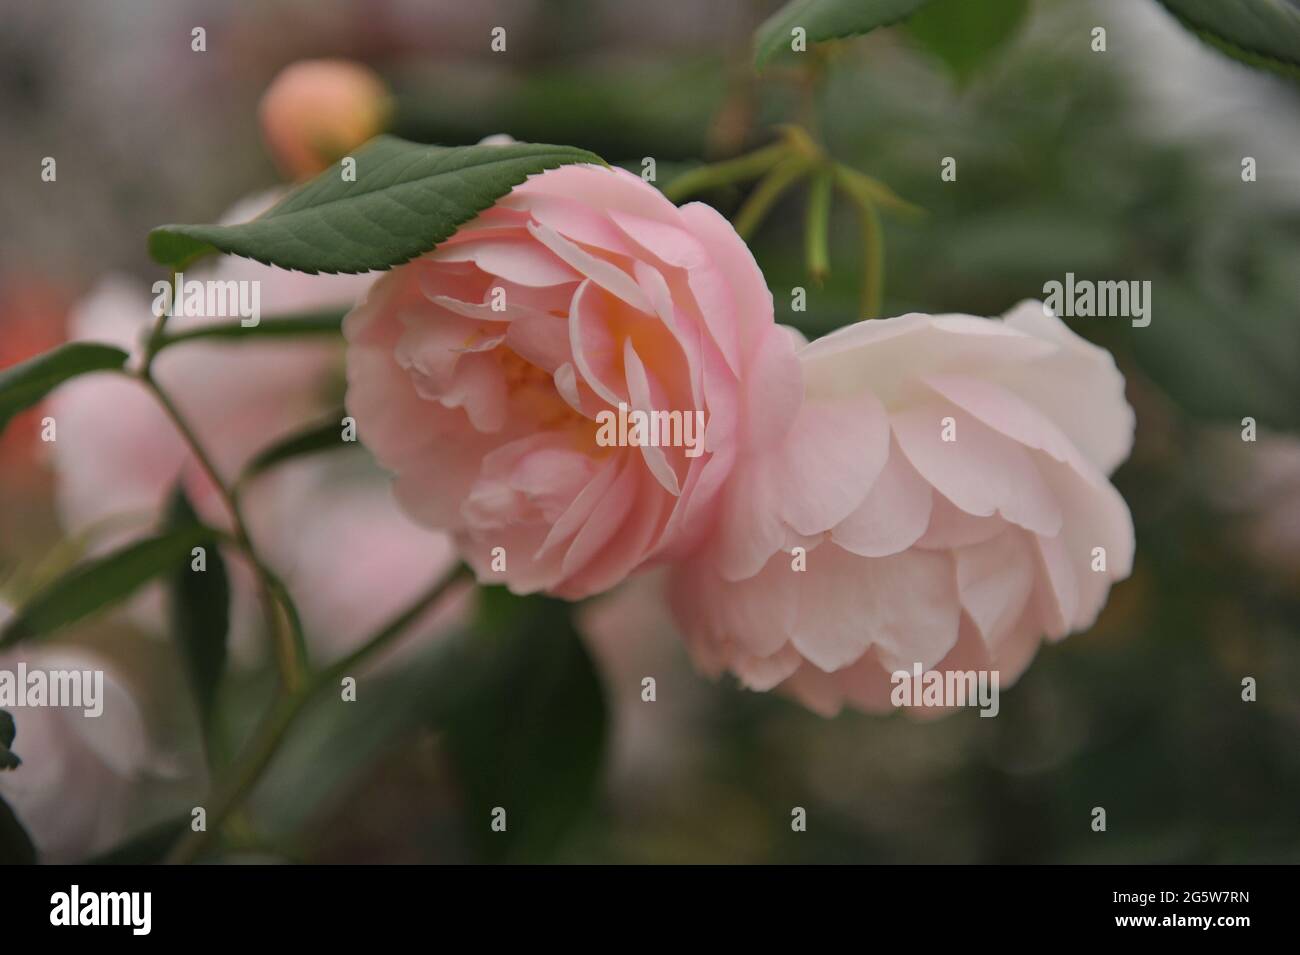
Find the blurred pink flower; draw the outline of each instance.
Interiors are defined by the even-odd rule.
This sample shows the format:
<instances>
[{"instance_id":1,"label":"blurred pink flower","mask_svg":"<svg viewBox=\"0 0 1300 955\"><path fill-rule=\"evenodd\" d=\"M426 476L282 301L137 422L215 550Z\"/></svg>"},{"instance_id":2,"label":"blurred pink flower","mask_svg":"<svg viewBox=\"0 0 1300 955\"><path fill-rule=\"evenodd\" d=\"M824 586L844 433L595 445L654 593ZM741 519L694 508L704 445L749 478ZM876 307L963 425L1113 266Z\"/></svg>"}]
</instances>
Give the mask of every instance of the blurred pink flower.
<instances>
[{"instance_id":1,"label":"blurred pink flower","mask_svg":"<svg viewBox=\"0 0 1300 955\"><path fill-rule=\"evenodd\" d=\"M281 574L296 602L312 649L327 659L346 654L449 572L457 561L451 538L413 523L397 506L385 476L369 461L325 463L306 459L286 467L249 506L249 521L260 533L265 558ZM466 618L469 609L463 596L441 600L410 629L412 638L443 631ZM410 641L400 640L400 649L414 645Z\"/></svg>"},{"instance_id":2,"label":"blurred pink flower","mask_svg":"<svg viewBox=\"0 0 1300 955\"><path fill-rule=\"evenodd\" d=\"M271 83L260 101L259 112L264 137L277 163L288 178L297 180L313 176L383 130L391 110L391 100L387 87L375 72L358 62L340 59L300 60L284 68Z\"/></svg>"},{"instance_id":3,"label":"blurred pink flower","mask_svg":"<svg viewBox=\"0 0 1300 955\"><path fill-rule=\"evenodd\" d=\"M912 315L853 324L804 347L799 354L807 398L787 435L740 460L719 504L718 523L705 548L675 569L670 592L676 616L697 665L713 675L729 669L753 690L780 687L820 713L833 715L845 702L870 712L890 709L890 673L913 668L999 671L1003 687L1015 680L1031 660L1044 635L1055 640L1092 625L1112 584L1130 574L1135 539L1128 507L1106 477L1130 452L1135 421L1111 355L1079 338L1037 302L1024 302L999 322L966 316ZM806 570L796 570L795 547L806 548Z\"/></svg>"},{"instance_id":4,"label":"blurred pink flower","mask_svg":"<svg viewBox=\"0 0 1300 955\"><path fill-rule=\"evenodd\" d=\"M453 561L448 540L404 518L382 473L364 461L360 469L325 453L264 476L249 488L245 501L251 536L295 595L312 643L327 653L344 650L445 572ZM203 520L226 527L229 519L216 491L152 396L135 380L109 373L75 379L57 391L49 404L59 431L53 450L60 515L70 533L92 533L99 548L138 537L156 524L173 489L180 481ZM188 342L162 351L154 363L155 376L192 425L226 482L235 478L258 451L336 411L342 388L342 345L318 336L231 344L216 339ZM260 281L262 313L274 316L350 306L374 276L315 276L268 267L244 259L224 258L208 272L191 271L189 278ZM149 295L128 280L106 279L72 311L72 337L118 344L137 355L152 320ZM232 641L243 659L261 651L251 640L260 620L250 570L230 552L233 593ZM156 591L134 604L136 619L146 626L160 625L160 608ZM264 196L239 204L226 219L240 222L265 208L274 197ZM168 330L177 331L219 319L180 314L169 320ZM330 528L336 535L327 546L321 528Z\"/></svg>"},{"instance_id":5,"label":"blurred pink flower","mask_svg":"<svg viewBox=\"0 0 1300 955\"><path fill-rule=\"evenodd\" d=\"M749 250L723 217L699 202L676 208L657 190L625 170L569 165L535 176L461 229L437 250L378 279L364 304L348 315L348 411L357 419L360 438L396 476L396 494L411 515L429 526L450 530L481 581L575 598L604 591L649 562L681 557L697 545L739 452L768 433L782 434L798 408L801 384L792 338L774 323L771 296ZM682 421L703 422L704 440L692 450L687 441L610 445L599 428L613 410L678 412Z\"/></svg>"},{"instance_id":6,"label":"blurred pink flower","mask_svg":"<svg viewBox=\"0 0 1300 955\"><path fill-rule=\"evenodd\" d=\"M137 381L109 373L78 378L56 391L49 405L59 427L54 449L61 517L74 532L121 512L158 513L178 478L182 482L202 517L224 527L228 520L209 482L152 396ZM154 375L202 437L224 479L232 480L256 452L319 418L331 408L330 378L341 362L338 344L313 337L262 341L251 345L210 339L165 349L154 361ZM374 276L309 275L267 266L245 259L224 256L208 269L190 271L189 279L259 283L261 313L271 316L349 307L360 295ZM125 277L108 276L71 309L69 338L114 344L130 352L136 362L153 321L151 294ZM222 217L223 222L246 222L274 204L279 194L269 192L243 200ZM174 332L231 319L188 313L169 318L168 330Z\"/></svg>"},{"instance_id":7,"label":"blurred pink flower","mask_svg":"<svg viewBox=\"0 0 1300 955\"><path fill-rule=\"evenodd\" d=\"M1293 578L1300 573L1300 441L1287 434L1260 430L1253 441L1243 441L1240 426L1209 434L1203 454L1205 494L1215 505L1237 517L1246 555L1269 573Z\"/></svg>"},{"instance_id":8,"label":"blurred pink flower","mask_svg":"<svg viewBox=\"0 0 1300 955\"><path fill-rule=\"evenodd\" d=\"M182 482L200 515L224 527L229 522L215 490L151 394L136 380L113 374L97 374L74 380L56 392L48 405L59 431L52 453L58 480L58 500L65 525L75 533L112 516L133 513L151 518L158 514L177 481ZM164 350L155 361L155 376L200 435L224 479L233 479L256 452L319 418L329 407L328 376L339 360L337 348L318 340L284 340L255 345L194 342ZM71 310L71 338L116 344L136 355L152 321L147 291L123 277L109 276ZM203 324L206 319L177 316L174 330ZM240 266L215 270L213 277L229 278Z\"/></svg>"},{"instance_id":9,"label":"blurred pink flower","mask_svg":"<svg viewBox=\"0 0 1300 955\"><path fill-rule=\"evenodd\" d=\"M153 754L141 717L129 692L103 660L80 647L50 646L34 649L24 646L0 655L0 670L16 672L21 660L29 670L104 670L102 713L92 719L80 708L41 706L12 709L17 733L13 748L23 761L16 769L0 772L0 795L9 803L38 849L41 861L60 863L80 860L111 847L125 834L134 786L150 771ZM0 604L0 623L9 611Z\"/></svg>"},{"instance_id":10,"label":"blurred pink flower","mask_svg":"<svg viewBox=\"0 0 1300 955\"><path fill-rule=\"evenodd\" d=\"M710 756L698 747L698 722L706 695L673 635L676 629L663 595L665 569L661 568L634 576L610 592L582 604L576 611L578 628L600 672L611 712L611 730L607 773L610 786L625 791L631 799L644 794L648 785L664 787L686 774L691 765Z\"/></svg>"}]
</instances>

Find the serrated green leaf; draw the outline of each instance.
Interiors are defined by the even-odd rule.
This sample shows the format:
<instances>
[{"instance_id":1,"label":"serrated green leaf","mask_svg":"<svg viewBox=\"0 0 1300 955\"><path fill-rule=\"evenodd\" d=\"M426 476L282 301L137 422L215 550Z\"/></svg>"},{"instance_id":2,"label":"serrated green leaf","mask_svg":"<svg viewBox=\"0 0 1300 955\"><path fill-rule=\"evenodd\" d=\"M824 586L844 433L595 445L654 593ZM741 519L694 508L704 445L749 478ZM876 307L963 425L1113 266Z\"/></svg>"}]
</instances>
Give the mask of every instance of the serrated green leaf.
<instances>
[{"instance_id":1,"label":"serrated green leaf","mask_svg":"<svg viewBox=\"0 0 1300 955\"><path fill-rule=\"evenodd\" d=\"M572 147L524 143L494 146L435 147L381 135L356 152L356 181L344 181L339 168L331 168L289 194L285 199L253 221L237 225L164 225L151 231L149 251L157 262L177 269L208 252L220 251L303 272L355 273L388 269L427 252L531 175L569 163L604 163L597 155Z\"/></svg>"},{"instance_id":2,"label":"serrated green leaf","mask_svg":"<svg viewBox=\"0 0 1300 955\"><path fill-rule=\"evenodd\" d=\"M761 24L755 35L755 65L760 71L771 58L781 50L791 51L792 31L797 27L803 28L808 42L817 42L860 35L900 21L913 14L931 0L792 0Z\"/></svg>"},{"instance_id":3,"label":"serrated green leaf","mask_svg":"<svg viewBox=\"0 0 1300 955\"><path fill-rule=\"evenodd\" d=\"M21 759L11 750L16 734L15 722L11 714L4 710L0 710L0 770L11 770L17 768L21 763Z\"/></svg>"},{"instance_id":4,"label":"serrated green leaf","mask_svg":"<svg viewBox=\"0 0 1300 955\"><path fill-rule=\"evenodd\" d=\"M212 545L206 552L205 571L195 571L190 560L180 561L171 575L169 586L170 630L185 668L196 703L205 738L211 734L218 690L226 668L230 597L228 574L219 549ZM198 524L198 516L180 487L173 494L168 524L180 533Z\"/></svg>"},{"instance_id":5,"label":"serrated green leaf","mask_svg":"<svg viewBox=\"0 0 1300 955\"><path fill-rule=\"evenodd\" d=\"M915 14L906 24L907 31L921 46L944 62L959 81L965 81L1000 47L1012 36L1027 14L1029 5L1028 0L932 0L929 4Z\"/></svg>"},{"instance_id":6,"label":"serrated green leaf","mask_svg":"<svg viewBox=\"0 0 1300 955\"><path fill-rule=\"evenodd\" d=\"M1300 4L1293 0L1165 0L1159 1L1190 30L1226 54L1255 67L1272 70L1294 78L1300 78Z\"/></svg>"},{"instance_id":7,"label":"serrated green leaf","mask_svg":"<svg viewBox=\"0 0 1300 955\"><path fill-rule=\"evenodd\" d=\"M3 797L0 795L0 865L35 864L37 857L36 849L28 833Z\"/></svg>"},{"instance_id":8,"label":"serrated green leaf","mask_svg":"<svg viewBox=\"0 0 1300 955\"><path fill-rule=\"evenodd\" d=\"M125 546L109 554L80 564L39 592L11 618L0 632L0 649L22 640L47 635L125 598L146 582L175 568L177 563L188 558L191 548L214 538L211 528L192 526L171 530Z\"/></svg>"},{"instance_id":9,"label":"serrated green leaf","mask_svg":"<svg viewBox=\"0 0 1300 955\"><path fill-rule=\"evenodd\" d=\"M334 450L356 446L354 442L342 441L342 420L347 414L341 407L335 415L329 416L320 423L293 434L259 452L247 466L240 481L248 479L290 459L322 451Z\"/></svg>"},{"instance_id":10,"label":"serrated green leaf","mask_svg":"<svg viewBox=\"0 0 1300 955\"><path fill-rule=\"evenodd\" d=\"M15 414L38 402L65 381L89 372L121 369L127 360L128 354L119 348L95 343L76 342L63 345L23 362L0 371L0 432Z\"/></svg>"}]
</instances>

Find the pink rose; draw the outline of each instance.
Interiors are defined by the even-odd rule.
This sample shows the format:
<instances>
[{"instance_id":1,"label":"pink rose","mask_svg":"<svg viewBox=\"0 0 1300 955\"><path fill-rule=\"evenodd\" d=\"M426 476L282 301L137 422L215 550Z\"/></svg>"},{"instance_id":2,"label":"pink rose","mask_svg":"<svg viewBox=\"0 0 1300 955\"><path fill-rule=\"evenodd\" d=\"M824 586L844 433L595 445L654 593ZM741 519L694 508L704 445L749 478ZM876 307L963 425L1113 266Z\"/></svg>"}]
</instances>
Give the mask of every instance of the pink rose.
<instances>
[{"instance_id":1,"label":"pink rose","mask_svg":"<svg viewBox=\"0 0 1300 955\"><path fill-rule=\"evenodd\" d=\"M649 561L681 557L703 540L720 488L732 471L737 455L770 427L782 432L799 407L801 385L791 337L773 322L771 295L746 246L722 217L699 202L678 208L638 177L620 169L567 165L526 181L431 253L382 277L348 318L348 412L357 419L360 438L396 476L396 494L413 518L451 531L482 582L576 598L606 590ZM644 440L606 425L623 412L678 414L677 433ZM703 438L690 445L686 428L701 423Z\"/></svg>"},{"instance_id":2,"label":"pink rose","mask_svg":"<svg viewBox=\"0 0 1300 955\"><path fill-rule=\"evenodd\" d=\"M1130 574L1135 538L1127 506L1106 477L1130 452L1134 423L1121 376L1108 353L1083 341L1036 302L1025 302L999 322L966 316L912 315L853 324L806 346L799 353L808 396L792 429L743 458L718 505L718 521L705 548L675 570L670 592L676 616L697 665L714 675L729 670L753 690L781 687L821 714L834 714L845 703L870 711L888 711L893 671L998 669L1004 687L1026 668L1044 635L1055 641L1094 622L1112 585ZM798 570L797 546L806 549L806 570Z\"/></svg>"}]
</instances>

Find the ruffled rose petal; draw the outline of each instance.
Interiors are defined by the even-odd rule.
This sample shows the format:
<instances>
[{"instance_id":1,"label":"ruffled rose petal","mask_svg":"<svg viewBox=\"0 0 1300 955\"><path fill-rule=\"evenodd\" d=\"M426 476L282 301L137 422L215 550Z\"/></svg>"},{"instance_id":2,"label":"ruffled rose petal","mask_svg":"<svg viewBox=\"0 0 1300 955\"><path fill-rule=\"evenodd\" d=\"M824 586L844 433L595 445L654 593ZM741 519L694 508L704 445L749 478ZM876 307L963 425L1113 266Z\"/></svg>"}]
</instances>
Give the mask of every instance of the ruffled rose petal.
<instances>
[{"instance_id":1,"label":"ruffled rose petal","mask_svg":"<svg viewBox=\"0 0 1300 955\"><path fill-rule=\"evenodd\" d=\"M1051 536L1059 532L1063 519L1059 503L1055 500L1029 453L1019 444L1000 435L953 406L937 402L928 402L893 415L893 431L905 455L918 472L946 497L964 511L977 516L998 515L1033 532ZM955 440L943 440L946 417L955 422Z\"/></svg>"},{"instance_id":2,"label":"ruffled rose petal","mask_svg":"<svg viewBox=\"0 0 1300 955\"><path fill-rule=\"evenodd\" d=\"M706 549L671 580L674 610L694 660L710 674L729 670L750 687L776 689L829 716L847 704L872 713L893 710L891 675L894 670L997 671L1004 689L1028 666L1044 637L1055 640L1093 623L1112 585L1132 570L1133 528L1126 505L1102 473L1124 456L1131 438L1131 416L1114 363L1052 319L1045 322L1025 312L1000 323L966 316L910 316L849 326L800 349L804 399L787 435L765 433L758 418L743 444L763 448L742 456L725 490L717 527ZM846 403L867 394L877 409L861 416L872 427L822 414L835 401ZM881 448L854 463L818 451L837 445ZM1091 387L1100 389L1101 424L1085 424ZM935 718L952 707L920 705L909 709L920 718ZM828 488L823 471L852 481L852 490ZM784 553L802 547L798 570Z\"/></svg>"}]
</instances>

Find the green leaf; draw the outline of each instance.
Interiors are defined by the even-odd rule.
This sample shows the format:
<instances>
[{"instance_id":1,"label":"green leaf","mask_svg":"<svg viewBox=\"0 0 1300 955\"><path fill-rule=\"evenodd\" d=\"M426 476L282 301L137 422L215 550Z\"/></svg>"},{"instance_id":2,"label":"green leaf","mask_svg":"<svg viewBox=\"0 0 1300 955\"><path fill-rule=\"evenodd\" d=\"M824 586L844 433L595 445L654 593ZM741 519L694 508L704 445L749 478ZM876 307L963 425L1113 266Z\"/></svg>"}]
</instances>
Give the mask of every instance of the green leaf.
<instances>
[{"instance_id":1,"label":"green leaf","mask_svg":"<svg viewBox=\"0 0 1300 955\"><path fill-rule=\"evenodd\" d=\"M37 857L36 849L29 835L6 801L0 795L0 865L12 865L17 864L28 865L35 864Z\"/></svg>"},{"instance_id":2,"label":"green leaf","mask_svg":"<svg viewBox=\"0 0 1300 955\"><path fill-rule=\"evenodd\" d=\"M1165 0L1159 1L1191 31L1226 54L1253 66L1270 70L1300 79L1300 5L1292 0Z\"/></svg>"},{"instance_id":3,"label":"green leaf","mask_svg":"<svg viewBox=\"0 0 1300 955\"><path fill-rule=\"evenodd\" d=\"M792 31L799 26L805 30L807 42L818 42L864 34L879 27L899 22L914 13L931 0L791 0L758 27L755 37L755 65L760 71L778 51L791 51Z\"/></svg>"},{"instance_id":4,"label":"green leaf","mask_svg":"<svg viewBox=\"0 0 1300 955\"><path fill-rule=\"evenodd\" d=\"M200 256L217 250L308 273L354 273L386 269L426 253L531 175L569 163L604 163L597 155L572 147L525 143L496 146L436 147L381 135L356 152L356 181L344 181L339 168L331 168L297 189L257 219L240 225L167 225L152 230L149 239L150 254L160 263L178 269Z\"/></svg>"},{"instance_id":5,"label":"green leaf","mask_svg":"<svg viewBox=\"0 0 1300 955\"><path fill-rule=\"evenodd\" d=\"M217 546L208 546L204 571L193 570L193 560L180 561L171 575L169 590L170 629L183 662L196 703L205 738L210 741L218 691L226 668L230 599L229 575ZM174 491L168 524L180 533L198 524L198 518L182 488Z\"/></svg>"},{"instance_id":6,"label":"green leaf","mask_svg":"<svg viewBox=\"0 0 1300 955\"><path fill-rule=\"evenodd\" d=\"M304 826L321 826L325 836L336 826L329 809L385 753L401 752L416 734L436 732L451 762L464 816L455 828L483 858L534 861L550 858L588 809L599 785L608 721L606 702L594 665L569 619L571 605L537 597L517 598L501 587L478 589L482 609L471 629L424 635L426 643L396 665L359 679L357 701L339 705L337 696L318 701L281 752L265 783L266 792L296 791L300 797L265 806L266 833L299 833ZM490 830L491 810L498 805L507 810L508 828L500 833ZM409 833L412 851L421 850L420 833Z\"/></svg>"},{"instance_id":7,"label":"green leaf","mask_svg":"<svg viewBox=\"0 0 1300 955\"><path fill-rule=\"evenodd\" d=\"M267 834L300 834L305 827L329 824L329 805L338 805L340 793L363 777L383 754L401 746L413 734L438 725L435 710L438 700L461 676L456 664L467 640L461 632L409 635L417 645L401 665L376 671L373 675L352 674L359 682L357 701L339 705L338 695L323 694L309 704L309 709L269 769L265 785L266 792L291 791L298 795L292 800L272 800L259 809Z\"/></svg>"},{"instance_id":8,"label":"green leaf","mask_svg":"<svg viewBox=\"0 0 1300 955\"><path fill-rule=\"evenodd\" d=\"M65 381L88 372L121 369L128 357L125 351L107 345L77 342L63 345L23 362L0 371L0 432L14 415L39 401Z\"/></svg>"},{"instance_id":9,"label":"green leaf","mask_svg":"<svg viewBox=\"0 0 1300 955\"><path fill-rule=\"evenodd\" d=\"M149 580L171 570L181 561L187 559L192 547L212 540L215 532L201 525L171 530L125 546L107 555L80 564L39 592L0 629L0 649L22 640L49 634L125 598Z\"/></svg>"},{"instance_id":10,"label":"green leaf","mask_svg":"<svg viewBox=\"0 0 1300 955\"><path fill-rule=\"evenodd\" d=\"M323 451L355 447L355 443L342 440L342 421L347 411L341 408L333 415L328 417L318 424L293 434L259 452L247 466L240 480L244 481L290 459Z\"/></svg>"},{"instance_id":11,"label":"green leaf","mask_svg":"<svg viewBox=\"0 0 1300 955\"><path fill-rule=\"evenodd\" d=\"M218 339L223 341L254 342L264 342L269 338L291 338L311 335L340 336L344 311L334 310L326 312L316 312L262 319L256 326L246 327L237 322L214 322L163 335L157 343L157 350L196 339Z\"/></svg>"},{"instance_id":12,"label":"green leaf","mask_svg":"<svg viewBox=\"0 0 1300 955\"><path fill-rule=\"evenodd\" d=\"M1196 417L1240 427L1241 418L1254 417L1263 429L1294 432L1300 430L1300 323L1295 322L1294 275L1290 272L1273 284L1256 279L1251 288L1251 322L1223 321L1242 301L1208 283L1169 281L1158 282L1158 302L1149 327L1132 329L1133 348L1144 371L1182 407Z\"/></svg>"},{"instance_id":13,"label":"green leaf","mask_svg":"<svg viewBox=\"0 0 1300 955\"><path fill-rule=\"evenodd\" d=\"M927 6L916 13L906 24L906 29L922 47L942 60L963 83L1000 47L1011 37L1025 18L1029 5L1028 0L932 0Z\"/></svg>"},{"instance_id":14,"label":"green leaf","mask_svg":"<svg viewBox=\"0 0 1300 955\"><path fill-rule=\"evenodd\" d=\"M17 768L21 763L21 759L11 750L16 734L15 722L11 714L4 710L0 710L0 770L11 770Z\"/></svg>"},{"instance_id":15,"label":"green leaf","mask_svg":"<svg viewBox=\"0 0 1300 955\"><path fill-rule=\"evenodd\" d=\"M605 746L607 719L606 702L596 669L571 619L573 606L543 597L513 598L502 587L481 591L490 609L454 667L455 679L443 690L438 721L465 793L466 831L476 835L480 848L489 858L528 861L549 858L596 794ZM507 831L495 832L489 827L495 806L507 810Z\"/></svg>"}]
</instances>

